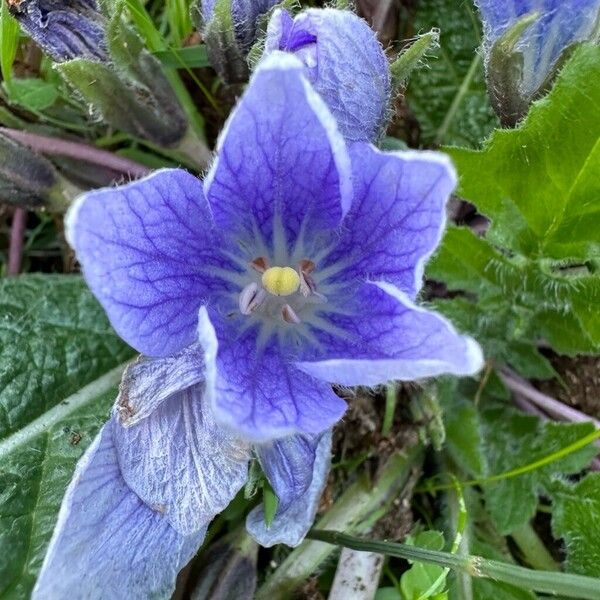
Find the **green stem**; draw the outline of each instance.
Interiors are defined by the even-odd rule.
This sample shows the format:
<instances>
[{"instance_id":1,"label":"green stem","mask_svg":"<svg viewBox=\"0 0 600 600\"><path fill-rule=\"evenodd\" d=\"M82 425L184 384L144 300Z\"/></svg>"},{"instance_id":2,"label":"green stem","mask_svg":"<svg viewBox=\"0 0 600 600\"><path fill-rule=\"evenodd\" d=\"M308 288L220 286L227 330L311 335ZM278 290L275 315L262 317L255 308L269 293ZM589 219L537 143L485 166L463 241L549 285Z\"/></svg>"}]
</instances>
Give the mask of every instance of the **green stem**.
<instances>
[{"instance_id":1,"label":"green stem","mask_svg":"<svg viewBox=\"0 0 600 600\"><path fill-rule=\"evenodd\" d=\"M473 79L481 65L481 56L477 53L474 58L467 73L464 78L460 87L456 94L448 111L440 127L437 132L434 144L438 146L442 144L450 127L463 100L468 91Z\"/></svg>"},{"instance_id":2,"label":"green stem","mask_svg":"<svg viewBox=\"0 0 600 600\"><path fill-rule=\"evenodd\" d=\"M391 382L387 385L386 392L385 409L382 428L382 436L386 437L390 434L393 424L397 400L397 386L395 382Z\"/></svg>"},{"instance_id":3,"label":"green stem","mask_svg":"<svg viewBox=\"0 0 600 600\"><path fill-rule=\"evenodd\" d=\"M341 532L314 529L309 532L307 538L362 551L375 552L408 560L433 564L468 573L471 577L491 579L529 590L572 598L579 598L589 600L599 600L600 579L578 575L548 571L538 571L476 556L463 556L441 551L436 551L409 545L373 540L364 540Z\"/></svg>"},{"instance_id":4,"label":"green stem","mask_svg":"<svg viewBox=\"0 0 600 600\"><path fill-rule=\"evenodd\" d=\"M347 489L318 522L318 528L338 528L357 533L367 533L377 521L389 511L393 503L405 488L413 471L421 464L423 457L423 447L418 444L403 453L397 453L391 456L382 467L374 482L365 474ZM291 552L278 568L257 591L255 600L287 600L298 587L334 552L335 548L315 541L305 540L301 545Z\"/></svg>"},{"instance_id":5,"label":"green stem","mask_svg":"<svg viewBox=\"0 0 600 600\"><path fill-rule=\"evenodd\" d=\"M535 569L553 571L559 571L559 567L531 525L527 523L510 534L524 556L525 562Z\"/></svg>"}]
</instances>

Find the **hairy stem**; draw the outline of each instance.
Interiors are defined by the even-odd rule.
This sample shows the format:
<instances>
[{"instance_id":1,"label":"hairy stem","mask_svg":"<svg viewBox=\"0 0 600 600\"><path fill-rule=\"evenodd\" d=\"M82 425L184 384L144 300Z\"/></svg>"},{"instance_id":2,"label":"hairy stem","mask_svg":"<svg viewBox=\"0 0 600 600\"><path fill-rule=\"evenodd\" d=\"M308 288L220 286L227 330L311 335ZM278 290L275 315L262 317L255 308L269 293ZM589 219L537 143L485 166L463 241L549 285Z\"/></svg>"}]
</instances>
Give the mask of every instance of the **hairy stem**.
<instances>
[{"instance_id":1,"label":"hairy stem","mask_svg":"<svg viewBox=\"0 0 600 600\"><path fill-rule=\"evenodd\" d=\"M410 545L358 538L338 531L315 530L308 533L310 539L363 551L375 552L408 560L433 564L467 573L472 577L505 582L524 589L572 598L597 600L600 579L578 575L549 571L538 571L473 555L463 556L447 552L431 550Z\"/></svg>"},{"instance_id":2,"label":"hairy stem","mask_svg":"<svg viewBox=\"0 0 600 600\"><path fill-rule=\"evenodd\" d=\"M511 536L519 548L528 564L536 569L552 571L558 571L559 567L552 557L532 526L527 523L511 533Z\"/></svg>"},{"instance_id":3,"label":"hairy stem","mask_svg":"<svg viewBox=\"0 0 600 600\"><path fill-rule=\"evenodd\" d=\"M103 150L82 142L76 142L45 136L39 134L7 128L0 127L0 133L5 135L42 154L51 155L59 155L81 160L136 177L144 176L151 171L146 166L108 151Z\"/></svg>"}]
</instances>

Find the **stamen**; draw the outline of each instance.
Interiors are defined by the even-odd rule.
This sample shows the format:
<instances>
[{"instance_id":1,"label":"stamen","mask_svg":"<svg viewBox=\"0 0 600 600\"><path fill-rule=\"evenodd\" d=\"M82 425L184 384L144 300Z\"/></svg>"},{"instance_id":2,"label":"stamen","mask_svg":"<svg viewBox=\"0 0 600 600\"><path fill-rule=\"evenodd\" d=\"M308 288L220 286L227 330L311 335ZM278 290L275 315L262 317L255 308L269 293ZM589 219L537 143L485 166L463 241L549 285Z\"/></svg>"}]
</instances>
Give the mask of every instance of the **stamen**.
<instances>
[{"instance_id":1,"label":"stamen","mask_svg":"<svg viewBox=\"0 0 600 600\"><path fill-rule=\"evenodd\" d=\"M267 258L260 256L253 260L250 264L253 269L260 273L264 273L269 267L269 263Z\"/></svg>"},{"instance_id":2,"label":"stamen","mask_svg":"<svg viewBox=\"0 0 600 600\"><path fill-rule=\"evenodd\" d=\"M240 312L245 315L249 315L263 303L267 295L264 289L258 287L257 283L253 282L245 287L240 294L238 299Z\"/></svg>"},{"instance_id":3,"label":"stamen","mask_svg":"<svg viewBox=\"0 0 600 600\"><path fill-rule=\"evenodd\" d=\"M292 324L300 324L301 320L296 313L289 304L285 304L282 308L282 317L285 322Z\"/></svg>"},{"instance_id":4,"label":"stamen","mask_svg":"<svg viewBox=\"0 0 600 600\"><path fill-rule=\"evenodd\" d=\"M316 284L311 274L315 268L315 263L307 259L301 259L298 264L298 271L300 279L300 292L304 297L308 297L316 292Z\"/></svg>"}]
</instances>

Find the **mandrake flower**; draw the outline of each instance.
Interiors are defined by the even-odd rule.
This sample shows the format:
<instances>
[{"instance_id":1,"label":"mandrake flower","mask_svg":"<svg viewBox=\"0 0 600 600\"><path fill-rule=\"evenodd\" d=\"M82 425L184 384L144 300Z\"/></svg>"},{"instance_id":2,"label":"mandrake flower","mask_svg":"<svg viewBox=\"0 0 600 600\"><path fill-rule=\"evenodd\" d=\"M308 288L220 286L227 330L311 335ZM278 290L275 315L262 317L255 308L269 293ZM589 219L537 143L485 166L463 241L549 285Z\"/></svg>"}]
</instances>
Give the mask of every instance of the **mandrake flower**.
<instances>
[{"instance_id":1,"label":"mandrake flower","mask_svg":"<svg viewBox=\"0 0 600 600\"><path fill-rule=\"evenodd\" d=\"M422 282L424 264L437 245L444 225L445 203L457 180L448 158L433 152L382 153L368 143L346 144L331 113L305 77L303 63L288 54L275 52L260 63L248 88L220 136L216 159L203 183L183 170L167 168L130 185L83 194L67 217L67 235L81 263L88 284L105 309L116 331L144 356L127 370L112 418L81 462L68 490L34 596L38 598L60 597L75 588L93 598L146 597L170 593L178 570L194 555L212 518L224 509L246 480L249 458L256 455L280 502L270 528L259 506L248 515L247 527L261 544L298 544L310 526L329 470L332 427L342 418L347 404L332 391L331 384L373 386L392 380L410 380L447 373L474 374L483 364L480 349L472 339L459 335L444 318L414 303Z\"/></svg>"}]
</instances>

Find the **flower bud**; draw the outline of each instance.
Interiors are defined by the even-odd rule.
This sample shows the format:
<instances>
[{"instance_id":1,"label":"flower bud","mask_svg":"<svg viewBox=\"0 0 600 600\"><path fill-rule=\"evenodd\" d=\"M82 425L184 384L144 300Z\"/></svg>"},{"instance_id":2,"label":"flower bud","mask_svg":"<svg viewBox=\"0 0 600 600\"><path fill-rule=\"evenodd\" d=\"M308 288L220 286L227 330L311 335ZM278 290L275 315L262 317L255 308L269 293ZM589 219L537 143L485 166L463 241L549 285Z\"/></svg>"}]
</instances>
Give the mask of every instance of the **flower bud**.
<instances>
[{"instance_id":1,"label":"flower bud","mask_svg":"<svg viewBox=\"0 0 600 600\"><path fill-rule=\"evenodd\" d=\"M49 161L6 135L0 133L0 195L2 201L13 205L35 209L45 208L58 211L64 210L70 201L75 190L61 178Z\"/></svg>"},{"instance_id":2,"label":"flower bud","mask_svg":"<svg viewBox=\"0 0 600 600\"><path fill-rule=\"evenodd\" d=\"M268 25L265 54L277 51L285 51L296 55L305 65L308 78L334 114L341 132L349 141L374 141L382 132L386 119L391 90L389 65L383 50L374 33L366 22L351 12L332 9L308 9L294 18L284 9L278 9L274 13Z\"/></svg>"},{"instance_id":3,"label":"flower bud","mask_svg":"<svg viewBox=\"0 0 600 600\"><path fill-rule=\"evenodd\" d=\"M548 90L559 68L569 54L575 44L599 37L600 0L535 0L526 2L522 0L476 0L484 25L484 57L491 101L503 124L513 126L526 114L530 104Z\"/></svg>"},{"instance_id":4,"label":"flower bud","mask_svg":"<svg viewBox=\"0 0 600 600\"><path fill-rule=\"evenodd\" d=\"M8 0L9 12L17 19L22 27L38 44L50 56L57 62L62 62L76 58L83 58L103 61L107 59L107 52L105 35L106 19L97 8L95 0Z\"/></svg>"},{"instance_id":5,"label":"flower bud","mask_svg":"<svg viewBox=\"0 0 600 600\"><path fill-rule=\"evenodd\" d=\"M12 12L26 31L58 64L56 68L70 84L108 124L130 134L164 147L174 147L183 142L188 129L187 120L158 60L145 49L139 37L122 22L120 9L116 9L110 19L106 18L95 0L12 0L10 4Z\"/></svg>"},{"instance_id":6,"label":"flower bud","mask_svg":"<svg viewBox=\"0 0 600 600\"><path fill-rule=\"evenodd\" d=\"M203 34L211 62L215 69L224 80L231 83L237 83L245 81L248 76L248 67L245 58L256 38L258 22L259 18L270 10L280 0L202 0L196 8L198 27L203 30Z\"/></svg>"}]
</instances>

